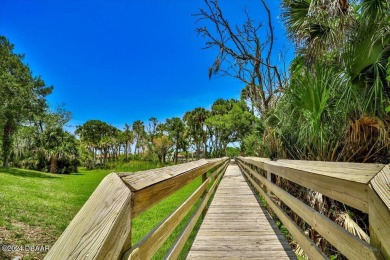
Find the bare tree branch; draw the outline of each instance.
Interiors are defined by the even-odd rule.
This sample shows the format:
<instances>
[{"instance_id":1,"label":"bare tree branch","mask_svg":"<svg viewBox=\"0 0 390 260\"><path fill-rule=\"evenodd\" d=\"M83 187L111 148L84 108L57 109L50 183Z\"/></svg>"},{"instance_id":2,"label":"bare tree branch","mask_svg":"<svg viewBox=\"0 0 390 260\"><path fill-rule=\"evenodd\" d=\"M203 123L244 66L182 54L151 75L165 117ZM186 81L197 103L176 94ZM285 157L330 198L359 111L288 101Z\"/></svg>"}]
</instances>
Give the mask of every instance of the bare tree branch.
<instances>
[{"instance_id":1,"label":"bare tree branch","mask_svg":"<svg viewBox=\"0 0 390 260\"><path fill-rule=\"evenodd\" d=\"M199 27L195 30L207 40L204 49L215 48L219 49L216 59L209 69L209 78L213 75L228 76L238 79L247 85L247 91L244 92L252 103L251 106L256 108L258 113L262 114L268 111L276 94L283 90L283 81L277 65L272 63L274 40L274 36L271 13L264 0L260 1L266 12L268 29L264 27L262 23L257 23L251 19L246 9L244 11L246 18L245 22L241 25L236 25L232 27L219 6L217 0L205 0L206 9L200 9L198 14L195 14L198 23L204 22L213 24L212 30L205 26ZM266 39L262 41L260 35L266 35Z\"/></svg>"}]
</instances>

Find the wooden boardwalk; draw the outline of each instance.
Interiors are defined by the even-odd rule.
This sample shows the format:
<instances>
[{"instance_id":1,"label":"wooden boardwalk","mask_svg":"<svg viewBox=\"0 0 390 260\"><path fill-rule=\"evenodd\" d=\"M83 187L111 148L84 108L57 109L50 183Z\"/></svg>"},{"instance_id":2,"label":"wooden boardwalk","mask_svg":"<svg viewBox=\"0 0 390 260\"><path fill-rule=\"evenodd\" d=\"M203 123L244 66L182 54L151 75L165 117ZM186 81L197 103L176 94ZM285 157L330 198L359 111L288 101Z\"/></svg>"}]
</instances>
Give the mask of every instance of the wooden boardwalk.
<instances>
[{"instance_id":1,"label":"wooden boardwalk","mask_svg":"<svg viewBox=\"0 0 390 260\"><path fill-rule=\"evenodd\" d=\"M186 259L270 259L274 260L279 259L296 259L295 255L273 222L263 208L260 207L258 202L252 191L245 180L237 165L233 163L229 165L223 178L217 190L214 198L188 255Z\"/></svg>"}]
</instances>

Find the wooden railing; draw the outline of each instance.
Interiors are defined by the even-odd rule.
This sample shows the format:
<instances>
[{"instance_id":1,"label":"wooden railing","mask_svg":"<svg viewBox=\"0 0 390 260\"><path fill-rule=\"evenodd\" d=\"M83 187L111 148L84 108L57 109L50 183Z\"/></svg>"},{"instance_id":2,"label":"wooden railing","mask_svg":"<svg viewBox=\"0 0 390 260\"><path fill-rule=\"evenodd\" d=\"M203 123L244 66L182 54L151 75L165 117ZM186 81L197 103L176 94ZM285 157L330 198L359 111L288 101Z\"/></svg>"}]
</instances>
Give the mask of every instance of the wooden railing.
<instances>
[{"instance_id":1,"label":"wooden railing","mask_svg":"<svg viewBox=\"0 0 390 260\"><path fill-rule=\"evenodd\" d=\"M199 199L202 200L167 256L168 259L175 259L179 254L197 221L204 211L211 195L215 190L229 162L228 157L219 159L201 160L174 166L134 173L112 173L106 176L62 234L45 257L46 259L149 259L155 253ZM189 198L161 223L135 245L131 246L131 220L143 212L164 199L195 179L202 175L202 184ZM213 173L207 178L207 173L214 168ZM214 181L210 188L207 187Z\"/></svg>"},{"instance_id":2,"label":"wooden railing","mask_svg":"<svg viewBox=\"0 0 390 260\"><path fill-rule=\"evenodd\" d=\"M344 255L349 259L390 259L390 172L389 165L349 163L323 162L283 160L271 161L267 159L250 157L237 157L237 163L251 184L266 201L267 205L277 216L310 259L328 259L315 244L278 204L281 201ZM289 193L275 183L276 178L273 174L312 190L367 213L369 217L370 244L359 238Z\"/></svg>"}]
</instances>

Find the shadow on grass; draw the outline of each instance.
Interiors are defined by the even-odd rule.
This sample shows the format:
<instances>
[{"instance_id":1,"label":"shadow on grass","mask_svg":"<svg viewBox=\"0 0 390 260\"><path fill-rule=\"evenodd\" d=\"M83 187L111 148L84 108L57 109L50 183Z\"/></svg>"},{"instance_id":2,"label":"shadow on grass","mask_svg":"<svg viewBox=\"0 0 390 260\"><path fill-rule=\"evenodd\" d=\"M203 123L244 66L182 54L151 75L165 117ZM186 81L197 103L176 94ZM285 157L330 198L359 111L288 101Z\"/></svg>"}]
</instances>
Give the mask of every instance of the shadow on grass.
<instances>
[{"instance_id":1,"label":"shadow on grass","mask_svg":"<svg viewBox=\"0 0 390 260\"><path fill-rule=\"evenodd\" d=\"M60 174L63 176L82 176L86 174L83 173L72 173L68 174Z\"/></svg>"},{"instance_id":2,"label":"shadow on grass","mask_svg":"<svg viewBox=\"0 0 390 260\"><path fill-rule=\"evenodd\" d=\"M0 167L0 174L3 173L5 173L20 177L37 178L44 178L55 179L59 177L58 175L56 176L54 175L52 176L47 173L40 172L36 171L25 170L21 169L11 168Z\"/></svg>"}]
</instances>

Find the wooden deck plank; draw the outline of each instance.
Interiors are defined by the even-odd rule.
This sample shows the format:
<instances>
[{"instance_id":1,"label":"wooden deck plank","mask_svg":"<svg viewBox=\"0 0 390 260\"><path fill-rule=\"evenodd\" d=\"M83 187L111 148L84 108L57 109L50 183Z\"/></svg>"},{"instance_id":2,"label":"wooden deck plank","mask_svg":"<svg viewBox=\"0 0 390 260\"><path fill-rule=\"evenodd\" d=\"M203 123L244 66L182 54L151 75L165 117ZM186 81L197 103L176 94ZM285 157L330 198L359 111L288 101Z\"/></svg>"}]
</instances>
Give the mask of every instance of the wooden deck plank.
<instances>
[{"instance_id":1,"label":"wooden deck plank","mask_svg":"<svg viewBox=\"0 0 390 260\"><path fill-rule=\"evenodd\" d=\"M276 228L264 211L259 205L257 200L245 180L236 164L229 165L223 178L218 188L204 220L186 259L220 259L224 258L233 259L296 259L295 255L284 238Z\"/></svg>"}]
</instances>

